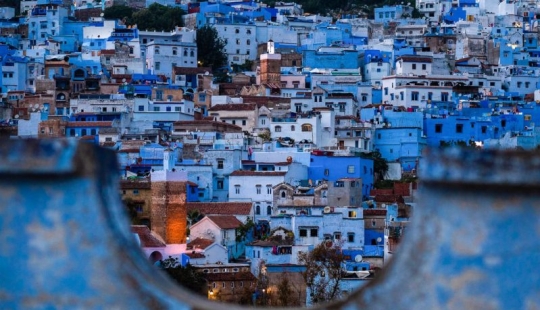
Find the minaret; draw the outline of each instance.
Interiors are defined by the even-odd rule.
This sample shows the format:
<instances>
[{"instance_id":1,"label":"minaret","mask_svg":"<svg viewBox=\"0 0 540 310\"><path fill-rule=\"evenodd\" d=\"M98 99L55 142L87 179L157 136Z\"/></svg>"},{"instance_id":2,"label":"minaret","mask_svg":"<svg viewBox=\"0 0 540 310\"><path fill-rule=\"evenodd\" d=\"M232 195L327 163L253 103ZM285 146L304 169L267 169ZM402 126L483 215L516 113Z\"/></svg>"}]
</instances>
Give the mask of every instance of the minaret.
<instances>
[{"instance_id":1,"label":"minaret","mask_svg":"<svg viewBox=\"0 0 540 310\"><path fill-rule=\"evenodd\" d=\"M167 244L180 244L186 242L186 230L187 226L186 221L187 216L186 205L186 195L187 171L177 171L174 167L174 152L169 148L165 148L164 153L163 170L151 172L151 193L152 197L151 218L151 229L162 237Z\"/></svg>"},{"instance_id":2,"label":"minaret","mask_svg":"<svg viewBox=\"0 0 540 310\"><path fill-rule=\"evenodd\" d=\"M267 44L267 54L261 54L260 59L261 64L260 69L260 84L268 84L270 83L279 86L281 85L281 54L275 54L275 49L273 40L269 40Z\"/></svg>"}]
</instances>

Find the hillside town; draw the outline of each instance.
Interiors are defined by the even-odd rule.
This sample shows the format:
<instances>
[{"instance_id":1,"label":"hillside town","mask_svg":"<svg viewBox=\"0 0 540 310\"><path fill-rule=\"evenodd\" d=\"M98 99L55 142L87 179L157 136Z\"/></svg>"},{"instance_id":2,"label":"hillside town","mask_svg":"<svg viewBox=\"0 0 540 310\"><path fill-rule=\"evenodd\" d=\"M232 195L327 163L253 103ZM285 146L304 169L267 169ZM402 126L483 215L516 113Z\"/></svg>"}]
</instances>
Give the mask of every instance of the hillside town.
<instances>
[{"instance_id":1,"label":"hillside town","mask_svg":"<svg viewBox=\"0 0 540 310\"><path fill-rule=\"evenodd\" d=\"M540 143L540 80L540 0L422 0L378 6L369 14L362 10L325 14L305 11L300 3L247 1L129 0L22 0L19 7L0 6L0 136L15 139L76 139L116 151L119 167L120 194L131 220L134 237L152 264L194 269L204 280L196 290L209 299L250 305L305 306L337 299L369 283L391 258L405 234L417 202L417 173L425 147L453 147L536 150ZM149 24L153 11L179 19L171 23ZM137 12L127 16L110 13L121 7Z\"/></svg>"}]
</instances>

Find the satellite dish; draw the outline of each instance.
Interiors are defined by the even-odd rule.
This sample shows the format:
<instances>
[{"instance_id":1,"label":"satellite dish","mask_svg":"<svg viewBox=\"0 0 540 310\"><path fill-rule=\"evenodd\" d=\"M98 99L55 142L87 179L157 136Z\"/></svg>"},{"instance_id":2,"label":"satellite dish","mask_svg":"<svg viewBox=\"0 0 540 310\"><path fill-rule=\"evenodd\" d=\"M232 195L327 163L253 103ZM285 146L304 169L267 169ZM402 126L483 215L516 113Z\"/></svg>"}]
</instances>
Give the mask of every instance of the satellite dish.
<instances>
[{"instance_id":1,"label":"satellite dish","mask_svg":"<svg viewBox=\"0 0 540 310\"><path fill-rule=\"evenodd\" d=\"M379 237L376 239L377 243L379 243L383 240L381 239L383 238Z\"/></svg>"},{"instance_id":2,"label":"satellite dish","mask_svg":"<svg viewBox=\"0 0 540 310\"><path fill-rule=\"evenodd\" d=\"M100 16L103 17L104 15L104 13L100 13Z\"/></svg>"},{"instance_id":3,"label":"satellite dish","mask_svg":"<svg viewBox=\"0 0 540 310\"><path fill-rule=\"evenodd\" d=\"M431 104L428 104L427 107L428 109L432 107Z\"/></svg>"},{"instance_id":4,"label":"satellite dish","mask_svg":"<svg viewBox=\"0 0 540 310\"><path fill-rule=\"evenodd\" d=\"M39 108L39 104L35 103L37 104L34 104L34 108L37 109Z\"/></svg>"},{"instance_id":5,"label":"satellite dish","mask_svg":"<svg viewBox=\"0 0 540 310\"><path fill-rule=\"evenodd\" d=\"M13 117L16 119L18 119L20 117L19 114L17 114Z\"/></svg>"},{"instance_id":6,"label":"satellite dish","mask_svg":"<svg viewBox=\"0 0 540 310\"><path fill-rule=\"evenodd\" d=\"M359 254L355 256L354 260L359 263L362 262L363 257L361 257L363 256Z\"/></svg>"}]
</instances>

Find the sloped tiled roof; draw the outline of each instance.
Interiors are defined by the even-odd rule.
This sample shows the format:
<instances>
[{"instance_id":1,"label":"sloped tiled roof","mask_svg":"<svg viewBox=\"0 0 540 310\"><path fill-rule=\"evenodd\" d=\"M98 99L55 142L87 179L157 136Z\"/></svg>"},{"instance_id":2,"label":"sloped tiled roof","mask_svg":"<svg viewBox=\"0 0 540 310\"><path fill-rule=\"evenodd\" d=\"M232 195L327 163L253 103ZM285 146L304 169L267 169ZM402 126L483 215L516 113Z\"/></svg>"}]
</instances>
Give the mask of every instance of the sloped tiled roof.
<instances>
[{"instance_id":1,"label":"sloped tiled roof","mask_svg":"<svg viewBox=\"0 0 540 310\"><path fill-rule=\"evenodd\" d=\"M206 239L204 238L198 237L187 244L187 249L206 249L206 248L214 243L214 241L210 239Z\"/></svg>"},{"instance_id":2,"label":"sloped tiled roof","mask_svg":"<svg viewBox=\"0 0 540 310\"><path fill-rule=\"evenodd\" d=\"M196 259L197 258L203 258L207 257L203 254L198 252L192 252L190 253L185 253L185 255L186 255L190 258Z\"/></svg>"},{"instance_id":3,"label":"sloped tiled roof","mask_svg":"<svg viewBox=\"0 0 540 310\"><path fill-rule=\"evenodd\" d=\"M206 72L212 72L212 69L209 67L174 67L174 73L177 75L186 75L199 74L203 74Z\"/></svg>"},{"instance_id":4,"label":"sloped tiled roof","mask_svg":"<svg viewBox=\"0 0 540 310\"><path fill-rule=\"evenodd\" d=\"M141 242L141 247L164 247L166 246L164 242L156 235L153 234L149 228L145 225L132 225L131 228L132 232L137 234L138 235Z\"/></svg>"},{"instance_id":5,"label":"sloped tiled roof","mask_svg":"<svg viewBox=\"0 0 540 310\"><path fill-rule=\"evenodd\" d=\"M257 105L254 103L240 103L236 104L232 103L234 104L217 104L213 106L208 110L211 111L253 111L256 109Z\"/></svg>"},{"instance_id":6,"label":"sloped tiled roof","mask_svg":"<svg viewBox=\"0 0 540 310\"><path fill-rule=\"evenodd\" d=\"M207 216L210 220L216 224L220 229L234 229L239 227L242 223L234 216L224 215L220 215L222 216Z\"/></svg>"},{"instance_id":7,"label":"sloped tiled roof","mask_svg":"<svg viewBox=\"0 0 540 310\"><path fill-rule=\"evenodd\" d=\"M187 211L197 210L203 214L208 215L249 215L252 207L252 202L187 202L186 205Z\"/></svg>"}]
</instances>

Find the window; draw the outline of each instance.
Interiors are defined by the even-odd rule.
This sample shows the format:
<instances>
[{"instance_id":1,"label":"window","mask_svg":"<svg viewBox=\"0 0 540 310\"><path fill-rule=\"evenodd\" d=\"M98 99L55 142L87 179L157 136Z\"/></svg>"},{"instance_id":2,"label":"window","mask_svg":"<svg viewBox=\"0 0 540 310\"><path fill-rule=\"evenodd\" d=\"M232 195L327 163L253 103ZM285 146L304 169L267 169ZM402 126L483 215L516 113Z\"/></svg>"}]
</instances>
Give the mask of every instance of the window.
<instances>
[{"instance_id":1,"label":"window","mask_svg":"<svg viewBox=\"0 0 540 310\"><path fill-rule=\"evenodd\" d=\"M335 232L334 235L334 240L336 240L336 241L341 239L341 233L339 232Z\"/></svg>"},{"instance_id":2,"label":"window","mask_svg":"<svg viewBox=\"0 0 540 310\"><path fill-rule=\"evenodd\" d=\"M456 124L456 133L463 133L463 124Z\"/></svg>"},{"instance_id":3,"label":"window","mask_svg":"<svg viewBox=\"0 0 540 310\"><path fill-rule=\"evenodd\" d=\"M158 106L154 106L153 109L154 112L159 112L160 111L160 107Z\"/></svg>"},{"instance_id":4,"label":"window","mask_svg":"<svg viewBox=\"0 0 540 310\"><path fill-rule=\"evenodd\" d=\"M307 229L299 229L299 236L302 237L307 237Z\"/></svg>"},{"instance_id":5,"label":"window","mask_svg":"<svg viewBox=\"0 0 540 310\"><path fill-rule=\"evenodd\" d=\"M275 132L281 132L281 126L275 126Z\"/></svg>"},{"instance_id":6,"label":"window","mask_svg":"<svg viewBox=\"0 0 540 310\"><path fill-rule=\"evenodd\" d=\"M217 183L217 189L223 189L224 187L224 180L219 180L218 178Z\"/></svg>"},{"instance_id":7,"label":"window","mask_svg":"<svg viewBox=\"0 0 540 310\"><path fill-rule=\"evenodd\" d=\"M412 64L412 69L415 70L416 70L416 64Z\"/></svg>"},{"instance_id":8,"label":"window","mask_svg":"<svg viewBox=\"0 0 540 310\"><path fill-rule=\"evenodd\" d=\"M487 131L487 127L486 126L482 126L481 129L482 134L485 134Z\"/></svg>"},{"instance_id":9,"label":"window","mask_svg":"<svg viewBox=\"0 0 540 310\"><path fill-rule=\"evenodd\" d=\"M240 185L235 185L235 192L236 194L240 194Z\"/></svg>"},{"instance_id":10,"label":"window","mask_svg":"<svg viewBox=\"0 0 540 310\"><path fill-rule=\"evenodd\" d=\"M246 42L247 45L250 45L250 39L247 39Z\"/></svg>"},{"instance_id":11,"label":"window","mask_svg":"<svg viewBox=\"0 0 540 310\"><path fill-rule=\"evenodd\" d=\"M295 126L293 125L291 125L291 131L295 131Z\"/></svg>"},{"instance_id":12,"label":"window","mask_svg":"<svg viewBox=\"0 0 540 310\"><path fill-rule=\"evenodd\" d=\"M224 167L224 160L222 159L218 159L217 162L217 169L223 169Z\"/></svg>"},{"instance_id":13,"label":"window","mask_svg":"<svg viewBox=\"0 0 540 310\"><path fill-rule=\"evenodd\" d=\"M242 120L242 125L246 126L244 125L246 125L246 120Z\"/></svg>"},{"instance_id":14,"label":"window","mask_svg":"<svg viewBox=\"0 0 540 310\"><path fill-rule=\"evenodd\" d=\"M352 243L356 240L354 240L355 238L355 234L353 233L348 233L347 235L347 239L349 243Z\"/></svg>"},{"instance_id":15,"label":"window","mask_svg":"<svg viewBox=\"0 0 540 310\"><path fill-rule=\"evenodd\" d=\"M437 133L441 133L442 131L442 124L435 124L435 132Z\"/></svg>"},{"instance_id":16,"label":"window","mask_svg":"<svg viewBox=\"0 0 540 310\"><path fill-rule=\"evenodd\" d=\"M269 204L267 207L267 215L271 215L272 213L272 208Z\"/></svg>"},{"instance_id":17,"label":"window","mask_svg":"<svg viewBox=\"0 0 540 310\"><path fill-rule=\"evenodd\" d=\"M441 101L448 101L449 99L449 94L447 92L443 92L442 94L441 92Z\"/></svg>"},{"instance_id":18,"label":"window","mask_svg":"<svg viewBox=\"0 0 540 310\"><path fill-rule=\"evenodd\" d=\"M177 55L177 48L173 48L172 51L172 55Z\"/></svg>"},{"instance_id":19,"label":"window","mask_svg":"<svg viewBox=\"0 0 540 310\"><path fill-rule=\"evenodd\" d=\"M155 47L154 49L154 53L156 54L160 54L160 50L159 47Z\"/></svg>"},{"instance_id":20,"label":"window","mask_svg":"<svg viewBox=\"0 0 540 310\"><path fill-rule=\"evenodd\" d=\"M261 210L260 209L260 205L256 205L255 213L256 215L260 215Z\"/></svg>"},{"instance_id":21,"label":"window","mask_svg":"<svg viewBox=\"0 0 540 310\"><path fill-rule=\"evenodd\" d=\"M302 127L302 132L311 132L312 130L312 125L310 124L303 124Z\"/></svg>"},{"instance_id":22,"label":"window","mask_svg":"<svg viewBox=\"0 0 540 310\"><path fill-rule=\"evenodd\" d=\"M411 100L414 101L418 101L419 99L419 93L417 92L412 92L411 95Z\"/></svg>"},{"instance_id":23,"label":"window","mask_svg":"<svg viewBox=\"0 0 540 310\"><path fill-rule=\"evenodd\" d=\"M132 190L134 191L132 192L134 195L138 195L139 194L139 190L138 189L134 189L136 190Z\"/></svg>"},{"instance_id":24,"label":"window","mask_svg":"<svg viewBox=\"0 0 540 310\"><path fill-rule=\"evenodd\" d=\"M155 65L155 70L160 70L160 62L156 62Z\"/></svg>"},{"instance_id":25,"label":"window","mask_svg":"<svg viewBox=\"0 0 540 310\"><path fill-rule=\"evenodd\" d=\"M426 70L427 68L426 64L422 64L422 70Z\"/></svg>"},{"instance_id":26,"label":"window","mask_svg":"<svg viewBox=\"0 0 540 310\"><path fill-rule=\"evenodd\" d=\"M324 171L324 175L327 176L329 175L329 169L325 169Z\"/></svg>"},{"instance_id":27,"label":"window","mask_svg":"<svg viewBox=\"0 0 540 310\"><path fill-rule=\"evenodd\" d=\"M355 172L355 166L353 165L348 165L347 169L347 173L351 174Z\"/></svg>"},{"instance_id":28,"label":"window","mask_svg":"<svg viewBox=\"0 0 540 310\"><path fill-rule=\"evenodd\" d=\"M271 185L267 185L267 194L272 194L272 189Z\"/></svg>"},{"instance_id":29,"label":"window","mask_svg":"<svg viewBox=\"0 0 540 310\"><path fill-rule=\"evenodd\" d=\"M256 192L257 194L261 194L261 185L256 185Z\"/></svg>"},{"instance_id":30,"label":"window","mask_svg":"<svg viewBox=\"0 0 540 310\"><path fill-rule=\"evenodd\" d=\"M314 228L310 229L310 237L318 237L318 230L317 228Z\"/></svg>"}]
</instances>

